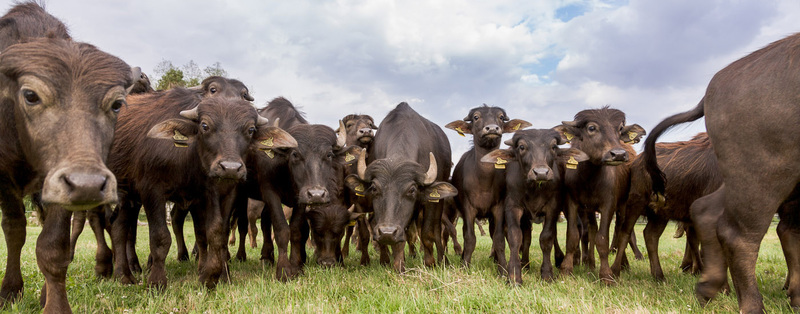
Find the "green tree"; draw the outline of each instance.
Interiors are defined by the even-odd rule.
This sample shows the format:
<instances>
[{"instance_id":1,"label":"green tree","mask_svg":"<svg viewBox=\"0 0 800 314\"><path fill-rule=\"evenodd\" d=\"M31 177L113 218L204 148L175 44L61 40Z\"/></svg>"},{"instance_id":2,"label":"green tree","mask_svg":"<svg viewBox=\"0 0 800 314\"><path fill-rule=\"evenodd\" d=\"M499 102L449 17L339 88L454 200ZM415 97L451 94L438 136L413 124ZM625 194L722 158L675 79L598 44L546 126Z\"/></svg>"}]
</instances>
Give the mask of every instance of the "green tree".
<instances>
[{"instance_id":1,"label":"green tree","mask_svg":"<svg viewBox=\"0 0 800 314\"><path fill-rule=\"evenodd\" d=\"M227 76L227 72L222 67L219 61L201 71L199 66L192 59L180 68L173 65L171 61L167 60L161 60L154 70L154 73L160 76L156 85L156 90L163 90L178 86L183 87L190 87L200 85L203 78L203 72L208 76Z\"/></svg>"}]
</instances>

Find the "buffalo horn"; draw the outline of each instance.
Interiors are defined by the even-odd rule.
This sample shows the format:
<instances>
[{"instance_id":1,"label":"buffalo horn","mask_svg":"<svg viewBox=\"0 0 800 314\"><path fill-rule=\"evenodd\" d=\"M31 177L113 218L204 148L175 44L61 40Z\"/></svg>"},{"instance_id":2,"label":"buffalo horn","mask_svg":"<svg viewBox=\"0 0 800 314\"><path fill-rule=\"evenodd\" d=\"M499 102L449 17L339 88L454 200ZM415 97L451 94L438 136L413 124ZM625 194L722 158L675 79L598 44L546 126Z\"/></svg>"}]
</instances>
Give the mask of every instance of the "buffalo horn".
<instances>
[{"instance_id":1,"label":"buffalo horn","mask_svg":"<svg viewBox=\"0 0 800 314\"><path fill-rule=\"evenodd\" d=\"M578 126L577 122L573 121L562 121L562 124L567 126L574 127L578 127Z\"/></svg>"},{"instance_id":2,"label":"buffalo horn","mask_svg":"<svg viewBox=\"0 0 800 314\"><path fill-rule=\"evenodd\" d=\"M339 120L339 125L337 137L336 148L340 149L345 147L346 143L346 135L347 137L346 129L342 120Z\"/></svg>"},{"instance_id":3,"label":"buffalo horn","mask_svg":"<svg viewBox=\"0 0 800 314\"><path fill-rule=\"evenodd\" d=\"M198 118L198 108L197 106L193 108L186 110L180 112L180 115L185 118L196 121Z\"/></svg>"},{"instance_id":4,"label":"buffalo horn","mask_svg":"<svg viewBox=\"0 0 800 314\"><path fill-rule=\"evenodd\" d=\"M269 121L268 119L262 116L258 115L257 124L257 126L264 126L268 125Z\"/></svg>"},{"instance_id":5,"label":"buffalo horn","mask_svg":"<svg viewBox=\"0 0 800 314\"><path fill-rule=\"evenodd\" d=\"M363 152L359 155L359 157L357 165L357 172L358 176L361 180L366 181L366 167L367 169L365 158L366 158L366 154L367 153Z\"/></svg>"},{"instance_id":6,"label":"buffalo horn","mask_svg":"<svg viewBox=\"0 0 800 314\"><path fill-rule=\"evenodd\" d=\"M437 178L438 171L437 166L436 160L434 155L431 151L429 154L430 161L430 165L428 170L424 181L424 185L429 185L433 183Z\"/></svg>"},{"instance_id":7,"label":"buffalo horn","mask_svg":"<svg viewBox=\"0 0 800 314\"><path fill-rule=\"evenodd\" d=\"M504 140L504 144L506 144L508 146L512 147L514 146L514 142L513 139L509 139L505 141Z\"/></svg>"}]
</instances>

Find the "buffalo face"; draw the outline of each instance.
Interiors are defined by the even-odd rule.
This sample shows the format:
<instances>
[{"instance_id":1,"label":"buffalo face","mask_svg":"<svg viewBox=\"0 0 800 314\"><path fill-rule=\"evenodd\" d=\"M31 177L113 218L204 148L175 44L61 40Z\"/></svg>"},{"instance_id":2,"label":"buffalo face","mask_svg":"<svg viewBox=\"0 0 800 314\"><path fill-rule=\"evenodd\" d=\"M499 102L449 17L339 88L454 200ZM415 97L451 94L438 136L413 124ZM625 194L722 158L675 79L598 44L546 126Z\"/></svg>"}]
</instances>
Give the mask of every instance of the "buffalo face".
<instances>
[{"instance_id":1,"label":"buffalo face","mask_svg":"<svg viewBox=\"0 0 800 314\"><path fill-rule=\"evenodd\" d=\"M585 152L589 157L590 162L597 165L604 164L614 166L627 162L631 159L630 146L622 143L637 143L645 133L644 129L637 124L625 125L625 114L621 111L605 107L600 109L582 111L575 115L575 121L565 121L555 129L563 134L571 142L572 146Z\"/></svg>"},{"instance_id":2,"label":"buffalo face","mask_svg":"<svg viewBox=\"0 0 800 314\"><path fill-rule=\"evenodd\" d=\"M14 123L22 152L34 171L43 175L42 188L42 199L44 203L61 205L70 210L82 210L117 201L116 179L105 165L112 141L119 108L125 106L126 89L133 81L131 68L124 62L89 45L61 39L47 38L10 46L0 56L0 84L2 101L12 107Z\"/></svg>"},{"instance_id":3,"label":"buffalo face","mask_svg":"<svg viewBox=\"0 0 800 314\"><path fill-rule=\"evenodd\" d=\"M556 179L558 170L556 166L558 162L576 166L580 162L587 160L589 156L575 148L562 148L558 146L566 143L561 134L554 129L544 129L540 130L524 130L515 133L513 138L504 143L511 147L507 149L497 149L484 156L480 161L497 164L504 164L510 162L516 162L529 184L535 183L540 184L551 182Z\"/></svg>"},{"instance_id":4,"label":"buffalo face","mask_svg":"<svg viewBox=\"0 0 800 314\"><path fill-rule=\"evenodd\" d=\"M511 133L525 128L531 126L529 122L517 119L510 120L503 109L498 107L491 107L485 105L471 109L468 115L462 120L453 121L445 126L456 131L461 135L467 133L472 134L476 145L480 147L491 149L499 146L501 137L503 133Z\"/></svg>"}]
</instances>

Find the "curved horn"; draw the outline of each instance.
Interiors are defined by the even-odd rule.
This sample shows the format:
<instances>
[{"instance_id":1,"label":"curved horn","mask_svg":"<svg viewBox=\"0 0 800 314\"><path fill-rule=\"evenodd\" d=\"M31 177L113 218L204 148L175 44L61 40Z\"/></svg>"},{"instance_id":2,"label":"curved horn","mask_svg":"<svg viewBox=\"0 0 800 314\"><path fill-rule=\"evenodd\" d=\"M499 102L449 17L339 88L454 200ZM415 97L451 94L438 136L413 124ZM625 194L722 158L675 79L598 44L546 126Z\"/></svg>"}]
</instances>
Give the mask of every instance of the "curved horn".
<instances>
[{"instance_id":1,"label":"curved horn","mask_svg":"<svg viewBox=\"0 0 800 314\"><path fill-rule=\"evenodd\" d=\"M198 111L198 106L188 110L181 111L179 114L183 117L192 120L196 121L197 120L199 116Z\"/></svg>"},{"instance_id":2,"label":"curved horn","mask_svg":"<svg viewBox=\"0 0 800 314\"><path fill-rule=\"evenodd\" d=\"M504 145L505 144L508 146L514 147L514 143L513 138L511 139L507 139L509 140L504 141Z\"/></svg>"},{"instance_id":3,"label":"curved horn","mask_svg":"<svg viewBox=\"0 0 800 314\"><path fill-rule=\"evenodd\" d=\"M266 118L260 115L258 115L257 124L257 126L267 126L269 122L270 121Z\"/></svg>"},{"instance_id":4,"label":"curved horn","mask_svg":"<svg viewBox=\"0 0 800 314\"><path fill-rule=\"evenodd\" d=\"M562 121L562 124L567 126L574 127L578 127L578 126L577 122L573 121Z\"/></svg>"},{"instance_id":5,"label":"curved horn","mask_svg":"<svg viewBox=\"0 0 800 314\"><path fill-rule=\"evenodd\" d=\"M429 185L436 181L438 172L436 160L434 155L431 151L429 154L430 161L430 165L428 170L424 181L424 185Z\"/></svg>"},{"instance_id":6,"label":"curved horn","mask_svg":"<svg viewBox=\"0 0 800 314\"><path fill-rule=\"evenodd\" d=\"M273 122L273 126L275 127L279 127L279 124L280 118L275 118Z\"/></svg>"},{"instance_id":7,"label":"curved horn","mask_svg":"<svg viewBox=\"0 0 800 314\"><path fill-rule=\"evenodd\" d=\"M345 147L346 143L346 138L347 136L346 129L342 120L339 120L339 125L337 137L336 148L340 149Z\"/></svg>"},{"instance_id":8,"label":"curved horn","mask_svg":"<svg viewBox=\"0 0 800 314\"><path fill-rule=\"evenodd\" d=\"M366 155L366 151L362 150L362 152L363 153L359 154L359 157L357 165L357 172L358 176L361 180L366 181L366 174L365 176L367 166L366 165L366 160L365 162Z\"/></svg>"},{"instance_id":9,"label":"curved horn","mask_svg":"<svg viewBox=\"0 0 800 314\"><path fill-rule=\"evenodd\" d=\"M355 204L354 204L350 206L347 211L350 213L353 213L355 208Z\"/></svg>"}]
</instances>

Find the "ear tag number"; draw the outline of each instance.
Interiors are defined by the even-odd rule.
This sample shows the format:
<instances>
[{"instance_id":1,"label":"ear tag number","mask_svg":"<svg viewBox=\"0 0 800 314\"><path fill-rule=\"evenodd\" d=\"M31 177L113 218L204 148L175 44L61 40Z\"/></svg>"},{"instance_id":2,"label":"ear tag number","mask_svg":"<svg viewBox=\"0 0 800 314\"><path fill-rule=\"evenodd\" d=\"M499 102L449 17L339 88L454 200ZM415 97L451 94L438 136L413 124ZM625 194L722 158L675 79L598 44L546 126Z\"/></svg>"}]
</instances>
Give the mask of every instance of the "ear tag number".
<instances>
[{"instance_id":1,"label":"ear tag number","mask_svg":"<svg viewBox=\"0 0 800 314\"><path fill-rule=\"evenodd\" d=\"M439 202L439 198L441 198L441 195L437 192L439 191L435 189L428 195L432 198L428 200L430 201L428 202L437 203Z\"/></svg>"},{"instance_id":2,"label":"ear tag number","mask_svg":"<svg viewBox=\"0 0 800 314\"><path fill-rule=\"evenodd\" d=\"M575 156L570 156L570 158L567 162L566 167L568 169L577 169L577 166L579 162L573 157Z\"/></svg>"},{"instance_id":3,"label":"ear tag number","mask_svg":"<svg viewBox=\"0 0 800 314\"><path fill-rule=\"evenodd\" d=\"M465 137L465 134L464 134L462 129L460 127L456 127L455 130L460 136Z\"/></svg>"},{"instance_id":4,"label":"ear tag number","mask_svg":"<svg viewBox=\"0 0 800 314\"><path fill-rule=\"evenodd\" d=\"M348 152L347 152L345 156L345 161L348 162L349 162L356 159L356 157Z\"/></svg>"},{"instance_id":5,"label":"ear tag number","mask_svg":"<svg viewBox=\"0 0 800 314\"><path fill-rule=\"evenodd\" d=\"M564 133L565 137L566 137L567 143L571 142L571 141L574 137L574 135L570 133Z\"/></svg>"},{"instance_id":6,"label":"ear tag number","mask_svg":"<svg viewBox=\"0 0 800 314\"><path fill-rule=\"evenodd\" d=\"M356 196L360 197L364 197L364 188L363 184L359 184L359 185L354 188L354 189Z\"/></svg>"},{"instance_id":7,"label":"ear tag number","mask_svg":"<svg viewBox=\"0 0 800 314\"><path fill-rule=\"evenodd\" d=\"M634 141L635 139L638 135L638 133L636 132L629 132L629 137L630 141Z\"/></svg>"},{"instance_id":8,"label":"ear tag number","mask_svg":"<svg viewBox=\"0 0 800 314\"><path fill-rule=\"evenodd\" d=\"M498 157L494 166L496 170L497 169L505 169L505 164L509 163L508 162L508 161Z\"/></svg>"},{"instance_id":9,"label":"ear tag number","mask_svg":"<svg viewBox=\"0 0 800 314\"><path fill-rule=\"evenodd\" d=\"M262 141L261 140L261 144L268 147L272 147L274 146L273 137L271 137L269 138Z\"/></svg>"},{"instance_id":10,"label":"ear tag number","mask_svg":"<svg viewBox=\"0 0 800 314\"><path fill-rule=\"evenodd\" d=\"M516 131L520 129L521 123L518 123L514 128L513 126L512 130Z\"/></svg>"},{"instance_id":11,"label":"ear tag number","mask_svg":"<svg viewBox=\"0 0 800 314\"><path fill-rule=\"evenodd\" d=\"M185 148L189 146L187 142L189 138L178 131L179 130L174 130L173 141L174 139L174 146L177 147L181 148Z\"/></svg>"}]
</instances>

